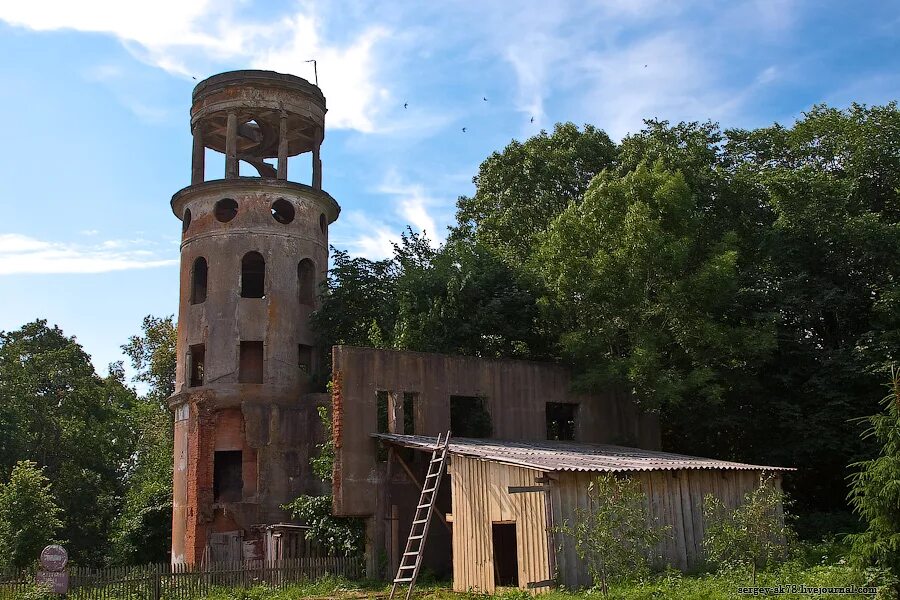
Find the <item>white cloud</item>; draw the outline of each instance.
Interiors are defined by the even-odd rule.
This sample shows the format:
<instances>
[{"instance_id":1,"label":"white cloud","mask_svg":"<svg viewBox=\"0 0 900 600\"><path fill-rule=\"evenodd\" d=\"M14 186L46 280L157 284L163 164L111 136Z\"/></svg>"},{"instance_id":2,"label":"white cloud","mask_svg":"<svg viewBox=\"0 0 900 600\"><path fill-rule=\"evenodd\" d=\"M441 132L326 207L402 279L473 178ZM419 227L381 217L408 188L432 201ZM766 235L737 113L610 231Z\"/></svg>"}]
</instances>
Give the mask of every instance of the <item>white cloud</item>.
<instances>
[{"instance_id":1,"label":"white cloud","mask_svg":"<svg viewBox=\"0 0 900 600\"><path fill-rule=\"evenodd\" d=\"M344 211L339 221L333 228L333 234L331 242L338 247L345 248L353 256L363 257L372 260L379 260L393 256L393 244L399 242L400 234L383 222L373 219L372 216L359 211Z\"/></svg>"},{"instance_id":2,"label":"white cloud","mask_svg":"<svg viewBox=\"0 0 900 600\"><path fill-rule=\"evenodd\" d=\"M340 45L327 43L318 33L324 29L321 18L310 4L297 3L290 14L279 17L265 12L266 21L256 22L236 13L244 3L240 0L162 0L144 3L108 0L46 0L40 3L8 2L0 4L0 19L14 25L38 31L73 30L113 35L138 59L170 72L184 76L193 76L224 64L244 64L296 74L313 81L313 70L306 60L317 59L320 84L329 100L329 127L373 131L374 116L390 95L378 82L376 46L391 35L389 30L377 25L366 26L348 42ZM120 68L102 64L87 75L95 81L104 82L122 75ZM129 107L145 119L158 120L167 116L158 109L143 104Z\"/></svg>"},{"instance_id":3,"label":"white cloud","mask_svg":"<svg viewBox=\"0 0 900 600\"><path fill-rule=\"evenodd\" d=\"M43 274L101 273L115 271L151 268L178 264L178 259L163 257L141 246L152 244L143 240L107 240L98 244L88 245L46 241L19 234L0 234L0 275Z\"/></svg>"},{"instance_id":4,"label":"white cloud","mask_svg":"<svg viewBox=\"0 0 900 600\"><path fill-rule=\"evenodd\" d=\"M415 230L424 231L433 242L442 240L444 236L442 231L438 231L434 217L429 210L446 204L428 194L423 185L405 182L395 171L388 171L384 181L375 189L379 193L392 196L397 216L407 225L411 226Z\"/></svg>"}]
</instances>

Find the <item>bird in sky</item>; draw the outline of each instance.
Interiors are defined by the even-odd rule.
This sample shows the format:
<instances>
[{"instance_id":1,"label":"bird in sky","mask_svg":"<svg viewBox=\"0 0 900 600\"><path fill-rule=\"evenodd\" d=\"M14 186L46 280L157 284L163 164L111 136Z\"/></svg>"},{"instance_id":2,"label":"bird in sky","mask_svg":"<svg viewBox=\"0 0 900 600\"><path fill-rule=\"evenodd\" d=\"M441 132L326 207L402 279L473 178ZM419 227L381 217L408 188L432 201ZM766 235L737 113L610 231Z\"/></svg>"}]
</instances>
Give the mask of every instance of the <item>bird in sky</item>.
<instances>
[{"instance_id":1,"label":"bird in sky","mask_svg":"<svg viewBox=\"0 0 900 600\"><path fill-rule=\"evenodd\" d=\"M644 68L647 68L648 65L646 64L645 63Z\"/></svg>"},{"instance_id":2,"label":"bird in sky","mask_svg":"<svg viewBox=\"0 0 900 600\"><path fill-rule=\"evenodd\" d=\"M532 116L530 120L531 123L534 123L535 118Z\"/></svg>"},{"instance_id":3,"label":"bird in sky","mask_svg":"<svg viewBox=\"0 0 900 600\"><path fill-rule=\"evenodd\" d=\"M483 97L483 101L486 102L489 100L485 97Z\"/></svg>"},{"instance_id":4,"label":"bird in sky","mask_svg":"<svg viewBox=\"0 0 900 600\"><path fill-rule=\"evenodd\" d=\"M404 103L403 107L405 108L403 109L407 109L408 107L408 103Z\"/></svg>"},{"instance_id":5,"label":"bird in sky","mask_svg":"<svg viewBox=\"0 0 900 600\"><path fill-rule=\"evenodd\" d=\"M463 127L462 130L463 133L465 133L467 129L466 127Z\"/></svg>"},{"instance_id":6,"label":"bird in sky","mask_svg":"<svg viewBox=\"0 0 900 600\"><path fill-rule=\"evenodd\" d=\"M193 81L194 80L197 80L197 77L196 76L192 76Z\"/></svg>"}]
</instances>

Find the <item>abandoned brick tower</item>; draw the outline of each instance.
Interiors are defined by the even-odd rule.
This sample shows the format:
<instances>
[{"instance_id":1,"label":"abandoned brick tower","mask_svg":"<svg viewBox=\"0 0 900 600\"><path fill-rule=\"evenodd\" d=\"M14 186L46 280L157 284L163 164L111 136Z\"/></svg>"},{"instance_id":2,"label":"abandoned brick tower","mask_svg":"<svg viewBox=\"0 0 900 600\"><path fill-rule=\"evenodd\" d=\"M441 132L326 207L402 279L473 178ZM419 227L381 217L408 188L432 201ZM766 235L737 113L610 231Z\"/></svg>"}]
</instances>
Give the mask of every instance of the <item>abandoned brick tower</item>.
<instances>
[{"instance_id":1,"label":"abandoned brick tower","mask_svg":"<svg viewBox=\"0 0 900 600\"><path fill-rule=\"evenodd\" d=\"M328 395L314 392L313 377L320 365L307 320L317 301L317 290L327 270L328 226L338 217L339 205L322 188L320 149L324 136L325 98L318 87L298 77L265 71L237 71L216 75L199 83L194 90L190 112L193 141L191 184L174 195L170 203L182 226L176 389L169 403L175 414L172 562L194 563L261 556L264 526L288 519L280 506L303 493L322 493L322 485L309 470L309 458L322 434L315 407L328 402ZM311 186L289 180L289 157L311 153ZM207 149L224 154L224 178L206 180Z\"/></svg>"}]
</instances>

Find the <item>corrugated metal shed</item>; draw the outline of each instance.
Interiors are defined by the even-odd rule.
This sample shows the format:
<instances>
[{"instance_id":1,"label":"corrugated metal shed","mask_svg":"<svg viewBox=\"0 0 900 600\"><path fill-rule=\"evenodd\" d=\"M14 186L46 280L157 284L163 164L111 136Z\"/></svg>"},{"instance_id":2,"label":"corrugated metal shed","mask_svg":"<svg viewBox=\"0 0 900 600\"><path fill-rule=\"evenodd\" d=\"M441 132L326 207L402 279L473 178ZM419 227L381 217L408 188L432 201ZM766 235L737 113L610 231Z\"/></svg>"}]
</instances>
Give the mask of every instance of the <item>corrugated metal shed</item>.
<instances>
[{"instance_id":1,"label":"corrugated metal shed","mask_svg":"<svg viewBox=\"0 0 900 600\"><path fill-rule=\"evenodd\" d=\"M612 472L700 469L715 470L790 471L794 468L755 465L632 448L618 446L556 441L529 442L485 439L451 438L450 450L452 454L478 458L505 464L551 472L557 471ZM390 434L372 434L372 436L403 446L418 449L433 449L437 438L426 436Z\"/></svg>"}]
</instances>

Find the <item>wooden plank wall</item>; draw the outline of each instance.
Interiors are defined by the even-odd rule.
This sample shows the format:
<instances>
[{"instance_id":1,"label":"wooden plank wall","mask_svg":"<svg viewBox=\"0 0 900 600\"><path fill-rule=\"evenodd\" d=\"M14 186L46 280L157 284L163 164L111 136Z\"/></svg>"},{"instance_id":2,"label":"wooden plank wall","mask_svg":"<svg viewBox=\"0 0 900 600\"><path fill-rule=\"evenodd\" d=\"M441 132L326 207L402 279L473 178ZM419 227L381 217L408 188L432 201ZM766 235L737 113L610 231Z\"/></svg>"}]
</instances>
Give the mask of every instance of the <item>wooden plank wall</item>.
<instances>
[{"instance_id":1,"label":"wooden plank wall","mask_svg":"<svg viewBox=\"0 0 900 600\"><path fill-rule=\"evenodd\" d=\"M542 472L454 455L451 464L453 531L453 588L457 591L475 591L492 594L495 590L492 530L493 522L515 522L516 526L519 587L525 589L528 583L551 579L546 522L546 493L536 492L508 494L508 486L535 486L535 477L540 477Z\"/></svg>"},{"instance_id":2,"label":"wooden plank wall","mask_svg":"<svg viewBox=\"0 0 900 600\"><path fill-rule=\"evenodd\" d=\"M699 567L703 559L702 543L705 533L705 524L702 512L703 498L710 493L718 497L729 507L734 507L741 503L745 494L755 488L759 482L760 472L744 470L692 470L636 472L634 476L638 478L647 496L647 509L652 521L671 527L669 533L655 551L662 559L655 561L654 567L661 568L668 564L681 570L689 570ZM588 506L587 485L598 474L587 472L558 472L552 486L551 499L554 523L574 522L576 507L584 508ZM571 538L556 533L554 544L557 548L557 566L562 584L572 589L591 586L591 581L586 567L578 557Z\"/></svg>"}]
</instances>

